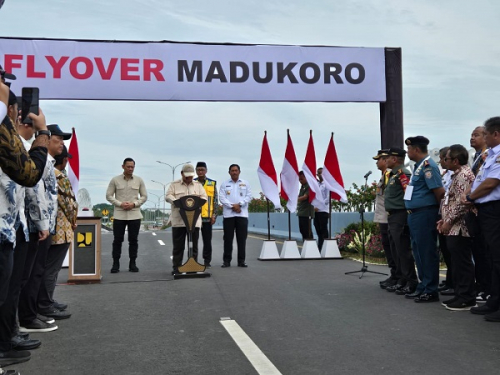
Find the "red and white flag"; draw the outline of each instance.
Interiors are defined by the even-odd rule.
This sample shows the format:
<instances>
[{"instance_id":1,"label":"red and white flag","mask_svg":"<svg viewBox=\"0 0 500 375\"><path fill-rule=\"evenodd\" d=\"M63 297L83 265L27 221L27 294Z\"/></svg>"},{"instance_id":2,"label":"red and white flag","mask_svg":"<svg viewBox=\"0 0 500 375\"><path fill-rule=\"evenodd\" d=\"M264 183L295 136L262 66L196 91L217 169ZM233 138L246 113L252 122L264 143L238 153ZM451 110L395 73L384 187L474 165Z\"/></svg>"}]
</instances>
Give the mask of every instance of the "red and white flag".
<instances>
[{"instance_id":1,"label":"red and white flag","mask_svg":"<svg viewBox=\"0 0 500 375\"><path fill-rule=\"evenodd\" d=\"M340 170L339 164L335 147L333 139L333 132L332 134L325 158L322 176L326 187L331 193L331 197L332 199L346 203L348 202L346 193L344 187L343 179Z\"/></svg>"},{"instance_id":2,"label":"red and white flag","mask_svg":"<svg viewBox=\"0 0 500 375\"><path fill-rule=\"evenodd\" d=\"M267 132L265 132L263 141L260 161L259 166L257 171L263 193L266 197L268 199L274 204L275 208L281 208L276 171L273 162L271 154L267 140Z\"/></svg>"},{"instance_id":3,"label":"red and white flag","mask_svg":"<svg viewBox=\"0 0 500 375\"><path fill-rule=\"evenodd\" d=\"M309 186L309 201L313 206L317 208L321 211L328 211L328 208L325 204L318 181L316 177L316 162L315 153L312 135L312 129L310 132L310 137L307 149L305 160L303 166L303 172Z\"/></svg>"},{"instance_id":4,"label":"red and white flag","mask_svg":"<svg viewBox=\"0 0 500 375\"><path fill-rule=\"evenodd\" d=\"M75 197L77 197L79 186L79 155L77 138L74 127L72 130L72 135L68 151L73 157L68 159L68 177L70 181Z\"/></svg>"},{"instance_id":5,"label":"red and white flag","mask_svg":"<svg viewBox=\"0 0 500 375\"><path fill-rule=\"evenodd\" d=\"M281 197L287 201L286 205L288 210L292 213L296 211L298 194L300 186L299 185L299 171L296 156L291 138L287 129L287 145L285 153L285 156L280 176L281 186Z\"/></svg>"}]
</instances>

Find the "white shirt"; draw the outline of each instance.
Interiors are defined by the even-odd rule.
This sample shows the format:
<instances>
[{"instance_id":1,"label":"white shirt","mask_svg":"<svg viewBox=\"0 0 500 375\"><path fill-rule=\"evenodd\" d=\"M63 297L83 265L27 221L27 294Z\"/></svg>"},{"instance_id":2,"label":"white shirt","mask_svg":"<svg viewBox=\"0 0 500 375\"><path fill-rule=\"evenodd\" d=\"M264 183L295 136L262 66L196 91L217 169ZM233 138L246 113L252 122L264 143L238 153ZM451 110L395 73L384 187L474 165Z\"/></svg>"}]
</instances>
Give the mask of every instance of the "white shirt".
<instances>
[{"instance_id":1,"label":"white shirt","mask_svg":"<svg viewBox=\"0 0 500 375\"><path fill-rule=\"evenodd\" d=\"M500 145L497 145L488 152L488 155L484 163L481 167L472 186L471 192L474 192L480 184L489 178L500 179ZM500 185L497 185L490 193L482 197L475 200L475 203L485 203L500 200Z\"/></svg>"},{"instance_id":2,"label":"white shirt","mask_svg":"<svg viewBox=\"0 0 500 375\"><path fill-rule=\"evenodd\" d=\"M250 184L245 180L238 179L236 182L230 179L221 184L219 195L219 201L223 207L223 217L248 217L248 207L249 203L252 199ZM232 204L240 204L242 212L238 213L232 210Z\"/></svg>"},{"instance_id":3,"label":"white shirt","mask_svg":"<svg viewBox=\"0 0 500 375\"><path fill-rule=\"evenodd\" d=\"M329 198L330 192L327 187L326 187L324 182L318 182L322 196L322 201L323 201L326 208L326 210L324 209L318 209L318 212L324 212L329 213Z\"/></svg>"}]
</instances>

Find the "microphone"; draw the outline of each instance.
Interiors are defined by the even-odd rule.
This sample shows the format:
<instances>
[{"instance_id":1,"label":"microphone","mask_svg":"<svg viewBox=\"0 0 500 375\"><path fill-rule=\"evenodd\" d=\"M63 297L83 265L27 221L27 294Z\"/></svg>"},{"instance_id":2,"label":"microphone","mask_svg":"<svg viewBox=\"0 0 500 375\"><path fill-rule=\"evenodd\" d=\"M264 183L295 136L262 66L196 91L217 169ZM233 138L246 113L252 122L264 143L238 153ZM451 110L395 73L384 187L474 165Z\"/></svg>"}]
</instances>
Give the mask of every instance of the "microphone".
<instances>
[{"instance_id":1,"label":"microphone","mask_svg":"<svg viewBox=\"0 0 500 375\"><path fill-rule=\"evenodd\" d=\"M366 179L372 174L372 171L368 171L364 176L365 180Z\"/></svg>"}]
</instances>

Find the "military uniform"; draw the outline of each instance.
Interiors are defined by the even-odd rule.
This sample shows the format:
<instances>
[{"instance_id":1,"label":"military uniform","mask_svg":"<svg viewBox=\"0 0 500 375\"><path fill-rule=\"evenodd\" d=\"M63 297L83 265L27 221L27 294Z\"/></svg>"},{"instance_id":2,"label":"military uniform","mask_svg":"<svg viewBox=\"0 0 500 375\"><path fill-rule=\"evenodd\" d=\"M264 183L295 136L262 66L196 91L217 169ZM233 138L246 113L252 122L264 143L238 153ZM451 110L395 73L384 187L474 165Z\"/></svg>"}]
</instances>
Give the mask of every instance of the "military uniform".
<instances>
[{"instance_id":1,"label":"military uniform","mask_svg":"<svg viewBox=\"0 0 500 375\"><path fill-rule=\"evenodd\" d=\"M378 223L381 236L381 240L388 266L390 270L390 274L389 278L380 282L381 288L385 289L386 287L395 285L398 281L398 277L396 274L397 267L391 251L388 229L388 224L387 213L385 207L385 189L388 183L390 175L390 170L384 170L377 186L375 199L374 222ZM382 157L388 156L389 149L378 150L378 154L372 158L377 161Z\"/></svg>"},{"instance_id":2,"label":"military uniform","mask_svg":"<svg viewBox=\"0 0 500 375\"><path fill-rule=\"evenodd\" d=\"M433 297L435 301L438 297L439 271L439 253L437 247L437 229L436 224L438 220L439 202L437 202L433 190L443 186L439 169L436 163L428 156L423 159L415 163L414 171L405 200L405 205L408 212L408 224L410 229L411 239L411 243L420 281L417 287L416 292L420 294ZM408 145L426 145L430 142L425 138L420 136L418 137L409 138L404 142ZM426 144L422 142L421 138L425 140Z\"/></svg>"},{"instance_id":3,"label":"military uniform","mask_svg":"<svg viewBox=\"0 0 500 375\"><path fill-rule=\"evenodd\" d=\"M417 282L414 260L412 254L410 246L410 235L407 223L407 212L404 201L404 195L406 188L409 183L410 173L402 164L394 167L390 173L389 181L385 191L385 207L388 214L389 240L390 238L391 251L397 267L396 275L398 279L395 291L404 290L403 294L414 292ZM390 155L399 156L405 156L405 151L401 149L390 148Z\"/></svg>"},{"instance_id":4,"label":"military uniform","mask_svg":"<svg viewBox=\"0 0 500 375\"><path fill-rule=\"evenodd\" d=\"M315 214L314 208L308 199L298 202L296 211L299 221L299 229L302 236L303 240L313 239L311 227L311 219L313 219ZM300 186L299 197L309 194L309 186L307 183Z\"/></svg>"}]
</instances>

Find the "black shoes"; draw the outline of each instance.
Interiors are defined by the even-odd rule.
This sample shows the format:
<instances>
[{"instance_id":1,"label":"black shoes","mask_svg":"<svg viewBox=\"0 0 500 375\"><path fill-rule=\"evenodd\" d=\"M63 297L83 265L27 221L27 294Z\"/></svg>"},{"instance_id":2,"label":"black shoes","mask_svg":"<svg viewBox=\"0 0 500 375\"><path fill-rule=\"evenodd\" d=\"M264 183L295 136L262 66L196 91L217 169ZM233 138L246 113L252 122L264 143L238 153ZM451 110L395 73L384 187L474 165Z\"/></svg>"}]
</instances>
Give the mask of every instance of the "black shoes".
<instances>
[{"instance_id":1,"label":"black shoes","mask_svg":"<svg viewBox=\"0 0 500 375\"><path fill-rule=\"evenodd\" d=\"M226 263L224 262L221 267L224 268L230 267L230 263Z\"/></svg>"},{"instance_id":2,"label":"black shoes","mask_svg":"<svg viewBox=\"0 0 500 375\"><path fill-rule=\"evenodd\" d=\"M63 311L67 309L68 307L68 305L63 303L60 303L56 301L56 302L53 303L53 307L61 311Z\"/></svg>"},{"instance_id":3,"label":"black shoes","mask_svg":"<svg viewBox=\"0 0 500 375\"><path fill-rule=\"evenodd\" d=\"M414 299L414 302L419 303L439 302L439 297L438 293L424 293Z\"/></svg>"},{"instance_id":4,"label":"black shoes","mask_svg":"<svg viewBox=\"0 0 500 375\"><path fill-rule=\"evenodd\" d=\"M459 300L459 298L457 297L453 297L453 298L443 301L441 304L445 307L449 304L453 303Z\"/></svg>"},{"instance_id":5,"label":"black shoes","mask_svg":"<svg viewBox=\"0 0 500 375\"><path fill-rule=\"evenodd\" d=\"M119 259L115 259L113 262L113 264L110 272L113 273L118 273L120 268L120 264Z\"/></svg>"},{"instance_id":6,"label":"black shoes","mask_svg":"<svg viewBox=\"0 0 500 375\"><path fill-rule=\"evenodd\" d=\"M29 335L21 334L17 334L19 335L14 336L11 340L12 347L16 350L32 350L37 348L41 345L41 341L40 340L32 339L29 338Z\"/></svg>"},{"instance_id":7,"label":"black shoes","mask_svg":"<svg viewBox=\"0 0 500 375\"><path fill-rule=\"evenodd\" d=\"M54 324L46 323L38 319L34 319L33 321L28 324L22 324L21 322L19 329L20 332L50 332L58 329L58 326Z\"/></svg>"},{"instance_id":8,"label":"black shoes","mask_svg":"<svg viewBox=\"0 0 500 375\"><path fill-rule=\"evenodd\" d=\"M6 366L19 363L25 362L31 359L31 355L29 351L23 351L9 350L11 351L4 352L0 352L0 366Z\"/></svg>"},{"instance_id":9,"label":"black shoes","mask_svg":"<svg viewBox=\"0 0 500 375\"><path fill-rule=\"evenodd\" d=\"M71 317L71 313L64 311L59 310L53 307L44 310L40 310L40 313L44 316L55 319L56 320L60 320L67 319Z\"/></svg>"},{"instance_id":10,"label":"black shoes","mask_svg":"<svg viewBox=\"0 0 500 375\"><path fill-rule=\"evenodd\" d=\"M139 272L139 270L137 266L136 267L136 263L135 259L131 259L129 263L129 271L132 272Z\"/></svg>"},{"instance_id":11,"label":"black shoes","mask_svg":"<svg viewBox=\"0 0 500 375\"><path fill-rule=\"evenodd\" d=\"M180 273L177 267L173 267L173 269L171 273L173 275L178 274Z\"/></svg>"},{"instance_id":12,"label":"black shoes","mask_svg":"<svg viewBox=\"0 0 500 375\"><path fill-rule=\"evenodd\" d=\"M422 292L416 291L412 292L414 293L405 294L405 298L410 299L415 299L420 297L421 293Z\"/></svg>"},{"instance_id":13,"label":"black shoes","mask_svg":"<svg viewBox=\"0 0 500 375\"><path fill-rule=\"evenodd\" d=\"M396 285L388 286L384 289L388 292L394 292L398 290L400 290L404 288L404 285L400 284L394 284Z\"/></svg>"},{"instance_id":14,"label":"black shoes","mask_svg":"<svg viewBox=\"0 0 500 375\"><path fill-rule=\"evenodd\" d=\"M475 300L469 301L465 301L458 299L456 301L450 302L445 305L446 309L454 311L468 311L473 307L477 307L476 302Z\"/></svg>"},{"instance_id":15,"label":"black shoes","mask_svg":"<svg viewBox=\"0 0 500 375\"><path fill-rule=\"evenodd\" d=\"M449 288L445 289L441 291L440 292L441 295L446 296L451 296L455 295L455 292L453 288Z\"/></svg>"},{"instance_id":16,"label":"black shoes","mask_svg":"<svg viewBox=\"0 0 500 375\"><path fill-rule=\"evenodd\" d=\"M389 278L380 283L380 287L383 289L387 289L385 288L389 287L393 286L397 284L397 280L396 280Z\"/></svg>"},{"instance_id":17,"label":"black shoes","mask_svg":"<svg viewBox=\"0 0 500 375\"><path fill-rule=\"evenodd\" d=\"M249 266L245 263L239 263L238 266L239 267L247 268Z\"/></svg>"},{"instance_id":18,"label":"black shoes","mask_svg":"<svg viewBox=\"0 0 500 375\"><path fill-rule=\"evenodd\" d=\"M411 294L415 292L416 287L415 287L408 285L404 286L406 287L396 290L395 293L397 295L406 295L404 296Z\"/></svg>"},{"instance_id":19,"label":"black shoes","mask_svg":"<svg viewBox=\"0 0 500 375\"><path fill-rule=\"evenodd\" d=\"M208 269L212 267L211 266L210 262L204 262L204 266Z\"/></svg>"}]
</instances>

